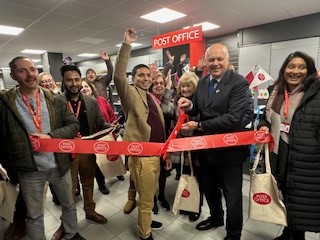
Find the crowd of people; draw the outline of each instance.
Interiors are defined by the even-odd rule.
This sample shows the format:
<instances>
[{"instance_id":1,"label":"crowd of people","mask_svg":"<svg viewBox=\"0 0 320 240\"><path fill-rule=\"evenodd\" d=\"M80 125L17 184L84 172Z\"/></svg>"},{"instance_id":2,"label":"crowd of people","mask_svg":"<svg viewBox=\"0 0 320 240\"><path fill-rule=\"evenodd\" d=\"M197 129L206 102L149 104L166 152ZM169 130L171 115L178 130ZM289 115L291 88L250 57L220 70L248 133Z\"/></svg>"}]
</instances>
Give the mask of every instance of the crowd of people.
<instances>
[{"instance_id":1,"label":"crowd of people","mask_svg":"<svg viewBox=\"0 0 320 240\"><path fill-rule=\"evenodd\" d=\"M252 96L247 80L231 68L227 46L217 43L209 46L194 71L186 71L187 57L182 53L178 66L173 66L174 56L166 52L169 61L161 71L153 64L138 64L131 70L133 84L128 83L126 71L131 51L131 45L138 38L135 28L128 28L124 34L114 68L107 53L101 50L100 55L106 64L109 74L99 77L93 69L87 69L85 79L81 78L81 72L76 65L63 65L60 69L64 92L57 87L53 78L49 73L39 73L32 60L28 57L18 56L9 63L12 78L17 81L17 86L0 93L0 117L2 121L0 129L1 151L4 156L0 163L7 171L12 184L19 184L20 189L13 221L4 234L4 240L21 239L26 233L31 240L45 239L43 204L43 199L48 181L54 202L62 208L61 225L53 236L52 240L68 239L79 240L84 239L77 230L76 195L83 194L83 208L86 218L98 224L107 224L107 218L96 212L93 197L94 177L102 194L110 194L105 185L105 178L96 163L94 154L80 154L72 155L64 153L33 152L29 138L72 138L89 135L110 127L120 129L119 119L115 114L106 90L112 79L116 87L125 120L123 140L135 142L165 142L172 130L181 112L187 113L191 117L183 125L178 137L209 135L244 131L247 123L253 120ZM305 53L297 51L289 55L280 68L279 75L270 92L264 115L258 128L271 134L275 140L271 153L271 166L283 195L287 211L288 226L284 228L282 235L273 240L303 240L306 231L320 232L320 103L319 82L314 59ZM243 226L243 210L242 193L243 163L250 153L247 146L192 151L171 153L164 159L160 156L128 156L126 163L130 176L128 198L123 210L126 215L138 208L138 226L140 239L153 239L152 230L162 229L163 223L152 220L152 213L158 214L158 201L165 210L170 211L171 206L166 197L166 179L172 168L176 168L176 180L180 179L181 171L189 171L188 166L180 166L181 156L191 156L193 168L199 184L200 200L198 212L180 211L180 214L186 214L191 222L197 221L201 214L201 209L205 196L211 215L196 225L197 230L202 231L225 226L227 234L223 240L240 240ZM222 194L226 202L225 213L222 202ZM118 180L124 181L124 176L117 176ZM138 192L139 201L135 200Z\"/></svg>"}]
</instances>

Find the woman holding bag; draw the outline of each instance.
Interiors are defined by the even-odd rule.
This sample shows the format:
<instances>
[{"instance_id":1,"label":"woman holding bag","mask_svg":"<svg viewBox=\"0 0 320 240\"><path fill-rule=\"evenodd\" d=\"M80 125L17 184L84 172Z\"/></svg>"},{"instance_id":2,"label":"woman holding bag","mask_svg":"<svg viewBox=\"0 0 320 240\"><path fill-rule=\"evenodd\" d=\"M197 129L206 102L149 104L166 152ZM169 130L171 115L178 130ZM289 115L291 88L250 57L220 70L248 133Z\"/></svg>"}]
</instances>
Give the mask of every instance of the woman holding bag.
<instances>
[{"instance_id":1,"label":"woman holding bag","mask_svg":"<svg viewBox=\"0 0 320 240\"><path fill-rule=\"evenodd\" d=\"M315 66L314 59L305 53L297 51L289 55L285 60L279 72L278 78L271 93L267 103L264 116L259 125L259 130L270 132L274 139L274 146L270 153L270 161L273 174L276 178L284 197L284 200L287 210L288 227L284 228L282 235L273 240L305 240L305 231L316 232L320 232L320 118L320 84Z\"/></svg>"}]
</instances>

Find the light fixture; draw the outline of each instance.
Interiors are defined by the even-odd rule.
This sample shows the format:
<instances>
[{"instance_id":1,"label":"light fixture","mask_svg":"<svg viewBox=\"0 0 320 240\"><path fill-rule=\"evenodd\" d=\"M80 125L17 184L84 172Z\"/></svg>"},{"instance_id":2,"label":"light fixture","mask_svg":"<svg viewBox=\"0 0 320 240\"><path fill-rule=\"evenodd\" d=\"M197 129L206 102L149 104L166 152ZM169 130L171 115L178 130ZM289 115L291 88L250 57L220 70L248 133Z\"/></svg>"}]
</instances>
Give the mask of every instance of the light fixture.
<instances>
[{"instance_id":1,"label":"light fixture","mask_svg":"<svg viewBox=\"0 0 320 240\"><path fill-rule=\"evenodd\" d=\"M30 59L35 63L41 62L41 60L39 59Z\"/></svg>"},{"instance_id":2,"label":"light fixture","mask_svg":"<svg viewBox=\"0 0 320 240\"><path fill-rule=\"evenodd\" d=\"M83 57L94 57L98 56L98 54L86 53L82 53L84 54L80 54L76 56Z\"/></svg>"},{"instance_id":3,"label":"light fixture","mask_svg":"<svg viewBox=\"0 0 320 240\"><path fill-rule=\"evenodd\" d=\"M14 27L2 25L0 25L0 34L13 35L17 35L23 31L24 29L25 28Z\"/></svg>"},{"instance_id":4,"label":"light fixture","mask_svg":"<svg viewBox=\"0 0 320 240\"><path fill-rule=\"evenodd\" d=\"M30 49L26 49L22 51L21 52L21 53L30 54L42 54L46 52L46 50L42 50Z\"/></svg>"},{"instance_id":5,"label":"light fixture","mask_svg":"<svg viewBox=\"0 0 320 240\"><path fill-rule=\"evenodd\" d=\"M143 44L139 43L131 43L130 45L133 47L141 46ZM117 44L116 47L120 47L121 45L122 44Z\"/></svg>"},{"instance_id":6,"label":"light fixture","mask_svg":"<svg viewBox=\"0 0 320 240\"><path fill-rule=\"evenodd\" d=\"M186 16L186 14L181 13L167 8L163 8L158 10L144 15L139 18L141 18L153 21L160 23L164 23L178 19Z\"/></svg>"},{"instance_id":7,"label":"light fixture","mask_svg":"<svg viewBox=\"0 0 320 240\"><path fill-rule=\"evenodd\" d=\"M201 22L203 23L193 24L193 27L200 26L202 26L202 31L206 31L219 28L221 27L217 25L209 22ZM188 27L184 27L184 29L190 28L190 26L186 26Z\"/></svg>"},{"instance_id":8,"label":"light fixture","mask_svg":"<svg viewBox=\"0 0 320 240\"><path fill-rule=\"evenodd\" d=\"M36 68L42 69L43 67L43 65L36 65Z\"/></svg>"}]
</instances>

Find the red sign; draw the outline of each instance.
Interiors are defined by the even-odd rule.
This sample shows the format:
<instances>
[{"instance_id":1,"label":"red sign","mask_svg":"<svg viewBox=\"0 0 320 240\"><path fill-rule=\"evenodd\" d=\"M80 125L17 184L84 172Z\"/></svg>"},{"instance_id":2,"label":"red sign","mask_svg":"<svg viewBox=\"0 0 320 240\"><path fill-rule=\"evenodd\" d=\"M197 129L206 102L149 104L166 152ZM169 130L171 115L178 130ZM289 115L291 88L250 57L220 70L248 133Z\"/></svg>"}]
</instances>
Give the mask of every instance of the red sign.
<instances>
[{"instance_id":1,"label":"red sign","mask_svg":"<svg viewBox=\"0 0 320 240\"><path fill-rule=\"evenodd\" d=\"M177 31L164 34L153 37L152 44L153 49L158 49L185 44L192 42L198 41L202 41L202 26L196 26L198 27L193 27L186 29L179 30Z\"/></svg>"}]
</instances>

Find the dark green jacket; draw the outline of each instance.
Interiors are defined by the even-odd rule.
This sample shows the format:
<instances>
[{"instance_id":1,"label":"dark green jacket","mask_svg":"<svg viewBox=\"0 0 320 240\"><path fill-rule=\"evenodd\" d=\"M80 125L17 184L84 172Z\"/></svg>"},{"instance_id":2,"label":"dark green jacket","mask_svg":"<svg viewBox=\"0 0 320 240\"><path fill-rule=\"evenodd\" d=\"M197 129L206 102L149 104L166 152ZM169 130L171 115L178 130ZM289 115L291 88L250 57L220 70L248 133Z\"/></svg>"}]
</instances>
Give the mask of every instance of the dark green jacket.
<instances>
[{"instance_id":1,"label":"dark green jacket","mask_svg":"<svg viewBox=\"0 0 320 240\"><path fill-rule=\"evenodd\" d=\"M37 171L34 159L31 145L29 139L29 135L23 124L15 103L17 87L15 87L8 91L0 93L0 155L0 162L4 167L8 171L9 175L22 172L30 172ZM79 130L79 123L75 117L69 109L65 100L62 96L55 94L48 90L43 89L50 117L51 131L49 134L54 138L74 138ZM62 176L70 169L70 154L55 153L55 158L58 165L59 171Z\"/></svg>"}]
</instances>

